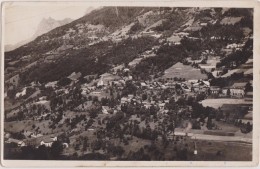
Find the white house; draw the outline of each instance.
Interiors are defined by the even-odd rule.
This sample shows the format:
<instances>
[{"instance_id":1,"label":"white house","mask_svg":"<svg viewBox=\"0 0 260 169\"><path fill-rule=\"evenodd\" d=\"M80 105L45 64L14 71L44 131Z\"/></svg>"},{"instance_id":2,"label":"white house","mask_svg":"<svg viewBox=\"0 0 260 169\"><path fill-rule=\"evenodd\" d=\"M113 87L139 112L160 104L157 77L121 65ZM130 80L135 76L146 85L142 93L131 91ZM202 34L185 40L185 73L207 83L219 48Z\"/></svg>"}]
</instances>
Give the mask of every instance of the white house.
<instances>
[{"instance_id":1,"label":"white house","mask_svg":"<svg viewBox=\"0 0 260 169\"><path fill-rule=\"evenodd\" d=\"M121 100L121 104L123 104L129 101L128 100L126 97L122 97Z\"/></svg>"},{"instance_id":2,"label":"white house","mask_svg":"<svg viewBox=\"0 0 260 169\"><path fill-rule=\"evenodd\" d=\"M47 147L51 147L54 141L57 141L57 137L52 137L44 139L40 142L40 145L45 145Z\"/></svg>"},{"instance_id":3,"label":"white house","mask_svg":"<svg viewBox=\"0 0 260 169\"><path fill-rule=\"evenodd\" d=\"M164 110L165 104L166 103L160 103L159 106L160 110Z\"/></svg>"},{"instance_id":4,"label":"white house","mask_svg":"<svg viewBox=\"0 0 260 169\"><path fill-rule=\"evenodd\" d=\"M102 78L98 81L97 85L98 87L103 86L104 86L103 77L100 77Z\"/></svg>"},{"instance_id":5,"label":"white house","mask_svg":"<svg viewBox=\"0 0 260 169\"><path fill-rule=\"evenodd\" d=\"M230 88L230 96L235 97L240 97L238 98L244 97L245 93L245 90L246 82L242 82L244 83L234 83Z\"/></svg>"},{"instance_id":6,"label":"white house","mask_svg":"<svg viewBox=\"0 0 260 169\"><path fill-rule=\"evenodd\" d=\"M110 114L109 113L108 111L111 109L107 106L102 106L102 113L106 114Z\"/></svg>"},{"instance_id":7,"label":"white house","mask_svg":"<svg viewBox=\"0 0 260 169\"><path fill-rule=\"evenodd\" d=\"M26 146L25 142L24 141L11 138L10 138L5 142L8 143L13 143L17 144L17 146L21 147Z\"/></svg>"}]
</instances>

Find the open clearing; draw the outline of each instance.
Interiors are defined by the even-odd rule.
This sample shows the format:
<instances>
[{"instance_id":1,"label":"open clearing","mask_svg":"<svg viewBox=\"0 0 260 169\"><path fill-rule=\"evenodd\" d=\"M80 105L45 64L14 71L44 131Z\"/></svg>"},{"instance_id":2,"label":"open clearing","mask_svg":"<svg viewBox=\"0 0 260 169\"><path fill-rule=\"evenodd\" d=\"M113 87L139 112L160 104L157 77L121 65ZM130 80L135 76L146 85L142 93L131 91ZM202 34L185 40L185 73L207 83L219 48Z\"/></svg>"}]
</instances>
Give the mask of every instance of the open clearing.
<instances>
[{"instance_id":1,"label":"open clearing","mask_svg":"<svg viewBox=\"0 0 260 169\"><path fill-rule=\"evenodd\" d=\"M180 78L185 78L186 80L203 79L207 79L207 75L201 73L200 69L193 68L193 67L189 65L185 65L179 62L177 63L171 67L169 69L165 70L163 78L167 79L168 78L175 78L173 77Z\"/></svg>"},{"instance_id":2,"label":"open clearing","mask_svg":"<svg viewBox=\"0 0 260 169\"><path fill-rule=\"evenodd\" d=\"M251 104L247 102L246 103L244 99L235 99L225 98L221 98L219 99L206 99L200 102L204 107L208 107L206 106L211 107L217 109L223 105L224 104L249 104Z\"/></svg>"}]
</instances>

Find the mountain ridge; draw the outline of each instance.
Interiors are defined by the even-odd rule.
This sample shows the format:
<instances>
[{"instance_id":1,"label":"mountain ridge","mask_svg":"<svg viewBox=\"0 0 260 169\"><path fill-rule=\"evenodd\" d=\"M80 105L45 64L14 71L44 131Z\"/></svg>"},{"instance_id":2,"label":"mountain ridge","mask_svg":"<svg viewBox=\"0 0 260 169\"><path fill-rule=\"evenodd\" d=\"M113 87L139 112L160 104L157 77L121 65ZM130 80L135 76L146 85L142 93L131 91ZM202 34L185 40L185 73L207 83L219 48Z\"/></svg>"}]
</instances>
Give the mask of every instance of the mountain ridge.
<instances>
[{"instance_id":1,"label":"mountain ridge","mask_svg":"<svg viewBox=\"0 0 260 169\"><path fill-rule=\"evenodd\" d=\"M179 33L185 32L198 38L202 32L212 32L207 34L198 42L201 43L212 36L217 36L223 31L221 21L226 17L238 17L237 12L228 10L223 12L223 9L219 8L210 9L204 8L157 8L135 7L105 7L100 9L92 11L84 16L65 25L57 27L50 31L43 34L27 44L15 50L6 53L6 63L16 60L22 63L20 67L28 65L28 63L41 63L47 66L54 65L61 68L61 65L69 60L76 65L81 59L74 59L77 57L83 59L84 62L90 62L94 65L101 62L104 67L116 66L137 57L138 53L130 52L127 57L122 51L125 50L129 52L130 48L137 49L138 47L134 44L138 41L152 44L145 47L145 44L139 43L140 49L139 54L152 47L158 45L162 47L166 44L179 44L182 38L182 46L173 46L174 50L179 51L185 43L183 56L190 56L193 50L197 52L192 54L198 58L204 48L208 46L201 45L196 49L191 46L196 46L193 42L182 37ZM31 67L25 71L34 77L33 72L40 72L41 66L39 67ZM87 72L88 69L83 67L79 69L75 67L71 71L79 70L77 71L83 71L85 75L96 72ZM30 55L29 61L23 61L19 58ZM250 17L249 11L243 10L244 15L249 15L244 17ZM226 27L231 30L235 26L229 23ZM203 31L208 29L212 29L215 25L216 31ZM240 29L236 29L235 33L238 30L237 34L241 34ZM39 77L47 72L37 74ZM225 36L229 36L229 32L224 33ZM221 42L220 47L227 43ZM71 73L68 68L66 75ZM11 76L15 74L14 72L9 74ZM175 38L179 35L179 40ZM121 46L121 51L117 46ZM104 59L107 63L101 61ZM216 45L212 41L212 45ZM128 43L128 47L124 46ZM242 23L248 25L249 23Z\"/></svg>"}]
</instances>

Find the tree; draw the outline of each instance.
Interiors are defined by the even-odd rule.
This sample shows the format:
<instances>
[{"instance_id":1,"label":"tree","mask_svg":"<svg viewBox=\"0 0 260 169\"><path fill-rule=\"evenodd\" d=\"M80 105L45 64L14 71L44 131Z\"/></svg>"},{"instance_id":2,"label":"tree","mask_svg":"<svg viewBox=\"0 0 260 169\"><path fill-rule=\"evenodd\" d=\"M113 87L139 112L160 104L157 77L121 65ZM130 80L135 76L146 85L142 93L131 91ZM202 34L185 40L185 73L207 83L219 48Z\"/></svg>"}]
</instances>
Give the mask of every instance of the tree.
<instances>
[{"instance_id":1,"label":"tree","mask_svg":"<svg viewBox=\"0 0 260 169\"><path fill-rule=\"evenodd\" d=\"M205 99L206 97L206 95L202 93L199 93L196 97L196 99L198 102Z\"/></svg>"},{"instance_id":2,"label":"tree","mask_svg":"<svg viewBox=\"0 0 260 169\"><path fill-rule=\"evenodd\" d=\"M192 105L192 104L194 101L194 97L190 96L189 96L187 100L187 105Z\"/></svg>"},{"instance_id":3,"label":"tree","mask_svg":"<svg viewBox=\"0 0 260 169\"><path fill-rule=\"evenodd\" d=\"M88 138L86 136L83 141L83 151L86 151L87 150L88 142Z\"/></svg>"},{"instance_id":4,"label":"tree","mask_svg":"<svg viewBox=\"0 0 260 169\"><path fill-rule=\"evenodd\" d=\"M252 87L251 83L248 82L245 87L245 92L248 92L253 91L253 87Z\"/></svg>"},{"instance_id":5,"label":"tree","mask_svg":"<svg viewBox=\"0 0 260 169\"><path fill-rule=\"evenodd\" d=\"M15 98L17 91L14 89L10 90L7 91L7 96L11 99L15 99Z\"/></svg>"},{"instance_id":6,"label":"tree","mask_svg":"<svg viewBox=\"0 0 260 169\"><path fill-rule=\"evenodd\" d=\"M65 86L70 84L71 83L71 79L70 79L66 77L64 78L63 78L60 80L59 80L57 84L60 86Z\"/></svg>"},{"instance_id":7,"label":"tree","mask_svg":"<svg viewBox=\"0 0 260 169\"><path fill-rule=\"evenodd\" d=\"M142 95L142 100L146 100L147 98L147 94L145 93L143 94Z\"/></svg>"},{"instance_id":8,"label":"tree","mask_svg":"<svg viewBox=\"0 0 260 169\"><path fill-rule=\"evenodd\" d=\"M183 148L185 149L182 149L178 151L177 152L177 157L180 161L184 161L188 159L188 152L187 148Z\"/></svg>"},{"instance_id":9,"label":"tree","mask_svg":"<svg viewBox=\"0 0 260 169\"><path fill-rule=\"evenodd\" d=\"M170 110L175 110L177 107L177 105L175 101L175 98L172 97L169 101L169 103L165 106Z\"/></svg>"},{"instance_id":10,"label":"tree","mask_svg":"<svg viewBox=\"0 0 260 169\"><path fill-rule=\"evenodd\" d=\"M231 96L229 95L231 94L230 89L227 89L227 96Z\"/></svg>"},{"instance_id":11,"label":"tree","mask_svg":"<svg viewBox=\"0 0 260 169\"><path fill-rule=\"evenodd\" d=\"M53 141L50 151L53 158L54 159L59 159L60 156L63 150L63 146L61 142L59 141L55 141L54 143Z\"/></svg>"},{"instance_id":12,"label":"tree","mask_svg":"<svg viewBox=\"0 0 260 169\"><path fill-rule=\"evenodd\" d=\"M98 97L96 96L92 98L94 99L91 101L95 102L93 103L98 102Z\"/></svg>"},{"instance_id":13,"label":"tree","mask_svg":"<svg viewBox=\"0 0 260 169\"><path fill-rule=\"evenodd\" d=\"M101 107L97 107L90 109L89 112L90 117L94 119L96 116L97 118L98 113L101 111Z\"/></svg>"},{"instance_id":14,"label":"tree","mask_svg":"<svg viewBox=\"0 0 260 169\"><path fill-rule=\"evenodd\" d=\"M185 106L186 105L186 101L185 98L182 97L178 99L176 103L180 106Z\"/></svg>"},{"instance_id":15,"label":"tree","mask_svg":"<svg viewBox=\"0 0 260 169\"><path fill-rule=\"evenodd\" d=\"M45 145L41 145L41 147L40 145L35 153L37 159L44 160L50 160L50 155L48 150L49 150Z\"/></svg>"}]
</instances>

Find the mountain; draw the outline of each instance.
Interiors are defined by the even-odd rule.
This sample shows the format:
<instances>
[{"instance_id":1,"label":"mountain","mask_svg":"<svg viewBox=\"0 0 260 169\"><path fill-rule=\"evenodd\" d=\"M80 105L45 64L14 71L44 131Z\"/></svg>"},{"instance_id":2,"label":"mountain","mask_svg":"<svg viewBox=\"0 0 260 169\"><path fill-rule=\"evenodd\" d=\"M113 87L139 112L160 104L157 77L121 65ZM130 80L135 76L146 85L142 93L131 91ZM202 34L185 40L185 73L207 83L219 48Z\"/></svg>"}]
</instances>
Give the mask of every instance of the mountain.
<instances>
[{"instance_id":1,"label":"mountain","mask_svg":"<svg viewBox=\"0 0 260 169\"><path fill-rule=\"evenodd\" d=\"M53 29L58 27L69 23L73 21L72 19L68 18L66 18L62 20L56 20L50 17L48 18L43 18L39 24L37 29L33 36L35 38L47 32L48 32Z\"/></svg>"},{"instance_id":2,"label":"mountain","mask_svg":"<svg viewBox=\"0 0 260 169\"><path fill-rule=\"evenodd\" d=\"M198 8L165 8L143 7L105 7L93 11L78 19L62 26L58 26L71 20L60 21L58 22L51 18L45 19L40 23L38 34L43 34L27 44L16 49L5 53L5 60L7 72L5 78L7 79L17 74L21 76L20 82L24 85L36 81L43 83L60 80L74 72L80 72L85 76L93 74L101 74L120 64L127 64L144 53L156 47L158 51L153 51L154 57L143 59L135 68L135 75L138 76L138 72L154 75L162 73L173 64L189 57L198 58L209 49L217 54L223 55L220 49L224 48L228 43L241 43L252 34L252 13L247 9ZM48 32L44 33L46 30L57 27Z\"/></svg>"},{"instance_id":3,"label":"mountain","mask_svg":"<svg viewBox=\"0 0 260 169\"><path fill-rule=\"evenodd\" d=\"M21 46L26 44L31 41L32 41L39 36L55 28L69 23L73 21L72 19L68 18L66 18L62 20L56 20L50 17L48 18L43 18L39 24L36 31L31 38L27 39L17 43L18 44L12 45L5 45L5 51L10 51L15 49Z\"/></svg>"}]
</instances>

